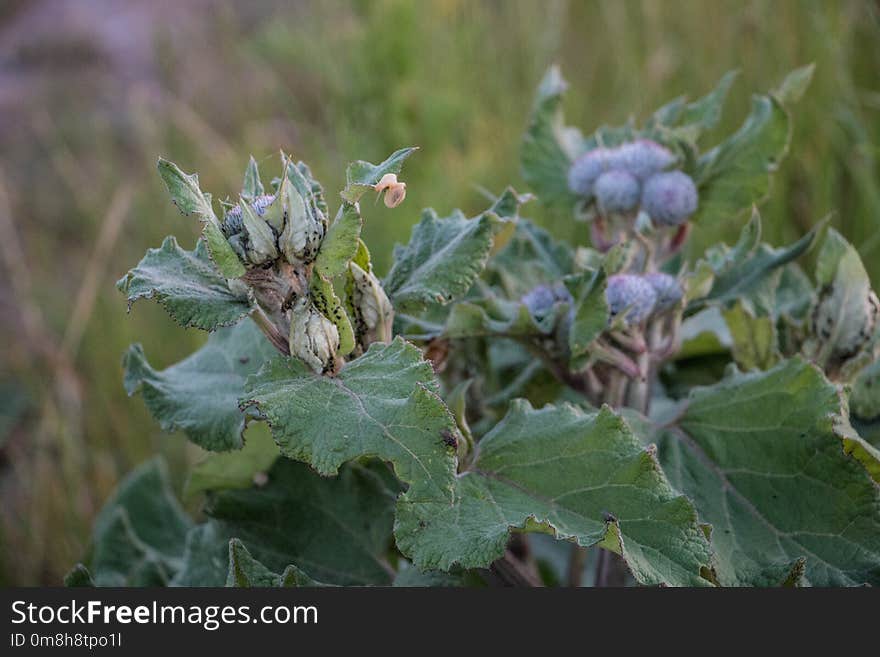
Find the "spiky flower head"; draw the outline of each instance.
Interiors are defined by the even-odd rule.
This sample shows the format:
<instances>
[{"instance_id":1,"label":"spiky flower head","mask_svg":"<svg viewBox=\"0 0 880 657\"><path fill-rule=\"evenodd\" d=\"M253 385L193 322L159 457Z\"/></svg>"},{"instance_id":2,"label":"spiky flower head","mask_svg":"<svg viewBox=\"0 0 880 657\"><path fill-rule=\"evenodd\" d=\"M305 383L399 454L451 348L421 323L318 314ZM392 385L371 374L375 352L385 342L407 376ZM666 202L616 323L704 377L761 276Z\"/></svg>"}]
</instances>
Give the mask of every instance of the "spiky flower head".
<instances>
[{"instance_id":1,"label":"spiky flower head","mask_svg":"<svg viewBox=\"0 0 880 657\"><path fill-rule=\"evenodd\" d=\"M616 274L609 277L605 293L611 317L615 318L625 312L623 317L625 324L632 326L643 323L650 316L654 309L657 301L657 294L653 287L644 277L633 274Z\"/></svg>"},{"instance_id":2,"label":"spiky flower head","mask_svg":"<svg viewBox=\"0 0 880 657\"><path fill-rule=\"evenodd\" d=\"M602 173L596 180L594 184L594 193L600 210L604 213L616 213L629 212L638 206L640 198L640 185L635 176L627 171L615 169Z\"/></svg>"},{"instance_id":3,"label":"spiky flower head","mask_svg":"<svg viewBox=\"0 0 880 657\"><path fill-rule=\"evenodd\" d=\"M670 309L679 303L683 296L683 288L676 278L668 274L660 272L656 272L645 275L645 280L652 286L656 293L657 299L655 306L655 312L661 312Z\"/></svg>"},{"instance_id":4,"label":"spiky flower head","mask_svg":"<svg viewBox=\"0 0 880 657\"><path fill-rule=\"evenodd\" d=\"M551 285L545 284L538 285L522 296L520 300L534 317L539 320L548 315L556 304L563 303L571 305L573 301L571 294L563 283L559 282Z\"/></svg>"},{"instance_id":5,"label":"spiky flower head","mask_svg":"<svg viewBox=\"0 0 880 657\"><path fill-rule=\"evenodd\" d=\"M616 166L628 172L640 180L644 180L655 174L667 169L675 163L676 158L668 149L654 141L647 139L641 139L636 141L623 144L617 149L613 159Z\"/></svg>"},{"instance_id":6,"label":"spiky flower head","mask_svg":"<svg viewBox=\"0 0 880 657\"><path fill-rule=\"evenodd\" d=\"M611 168L614 149L599 147L586 152L575 160L568 172L568 186L571 191L583 197L591 197L593 193L593 184L600 175Z\"/></svg>"},{"instance_id":7,"label":"spiky flower head","mask_svg":"<svg viewBox=\"0 0 880 657\"><path fill-rule=\"evenodd\" d=\"M673 226L682 224L696 211L698 203L698 195L696 187L691 177L680 171L672 171L653 175L646 181L642 195L642 208L651 218L655 224Z\"/></svg>"}]
</instances>

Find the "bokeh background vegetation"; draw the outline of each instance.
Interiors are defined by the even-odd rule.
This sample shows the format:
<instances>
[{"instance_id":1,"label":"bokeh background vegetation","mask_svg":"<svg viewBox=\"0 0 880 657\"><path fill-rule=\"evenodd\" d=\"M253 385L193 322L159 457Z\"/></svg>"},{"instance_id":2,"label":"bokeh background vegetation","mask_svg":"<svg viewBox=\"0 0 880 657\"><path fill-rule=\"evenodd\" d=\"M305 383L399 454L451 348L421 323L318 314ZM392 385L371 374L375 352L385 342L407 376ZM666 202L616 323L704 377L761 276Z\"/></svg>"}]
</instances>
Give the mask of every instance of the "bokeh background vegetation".
<instances>
[{"instance_id":1,"label":"bokeh background vegetation","mask_svg":"<svg viewBox=\"0 0 880 657\"><path fill-rule=\"evenodd\" d=\"M328 190L340 190L348 159L379 161L397 147L415 144L423 149L407 163L408 200L393 213L380 204L365 206L366 237L380 271L386 271L393 242L405 239L422 206L476 212L486 204L482 190L498 191L509 183L524 189L518 168L518 146L536 84L549 64L558 62L572 86L565 105L569 122L587 128L642 116L677 94L701 95L729 68L742 71L715 136L734 130L747 112L750 92L771 89L788 70L813 61L817 67L812 87L796 108L792 149L763 208L767 240L777 243L797 237L826 214L858 246L876 284L880 273L880 183L877 166L880 131L880 11L875 1L527 1L404 0L284 2L136 0L6 0L0 4L0 340L0 584L58 584L65 570L87 550L91 520L122 474L157 451L167 454L180 484L187 465L202 456L179 435L163 434L138 399L127 399L121 385L120 356L131 341L140 341L157 364L171 364L200 344L206 336L177 328L159 307L146 301L128 315L113 282L170 232L190 246L198 227L171 207L154 168L159 154L200 173L203 188L219 196L237 193L248 154L254 153L266 173L274 172L280 147L307 161ZM582 227L532 206L528 213L559 235L584 239ZM696 245L735 236L741 217L697 229Z\"/></svg>"}]
</instances>

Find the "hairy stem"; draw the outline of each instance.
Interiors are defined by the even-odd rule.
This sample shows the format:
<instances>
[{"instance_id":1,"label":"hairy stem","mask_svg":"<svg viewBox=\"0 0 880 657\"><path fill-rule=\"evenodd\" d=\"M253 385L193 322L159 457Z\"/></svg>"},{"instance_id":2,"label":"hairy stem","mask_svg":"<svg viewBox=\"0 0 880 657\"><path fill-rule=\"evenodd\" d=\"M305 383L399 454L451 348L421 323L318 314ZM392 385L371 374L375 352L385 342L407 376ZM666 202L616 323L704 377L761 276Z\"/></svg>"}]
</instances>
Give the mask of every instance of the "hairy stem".
<instances>
[{"instance_id":1,"label":"hairy stem","mask_svg":"<svg viewBox=\"0 0 880 657\"><path fill-rule=\"evenodd\" d=\"M260 329L267 337L272 344L285 356L290 356L290 351L288 341L286 337L282 335L280 331L261 308L258 305L252 312L250 316Z\"/></svg>"}]
</instances>

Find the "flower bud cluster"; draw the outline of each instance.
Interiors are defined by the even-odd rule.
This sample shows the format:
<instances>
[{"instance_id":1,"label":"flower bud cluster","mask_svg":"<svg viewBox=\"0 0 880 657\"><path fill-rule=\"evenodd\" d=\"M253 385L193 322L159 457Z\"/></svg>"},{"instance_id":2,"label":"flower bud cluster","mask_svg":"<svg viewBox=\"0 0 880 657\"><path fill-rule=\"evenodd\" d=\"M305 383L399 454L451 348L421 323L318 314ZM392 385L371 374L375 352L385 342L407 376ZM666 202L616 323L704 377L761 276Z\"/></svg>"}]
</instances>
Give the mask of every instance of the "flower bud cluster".
<instances>
[{"instance_id":1,"label":"flower bud cluster","mask_svg":"<svg viewBox=\"0 0 880 657\"><path fill-rule=\"evenodd\" d=\"M639 209L645 212L657 226L681 225L697 210L698 196L693 180L681 171L667 171L675 162L675 157L668 149L653 141L642 139L611 148L599 147L586 152L573 163L568 174L568 184L571 191L587 199L594 199L598 210L602 215L635 213Z\"/></svg>"},{"instance_id":2,"label":"flower bud cluster","mask_svg":"<svg viewBox=\"0 0 880 657\"><path fill-rule=\"evenodd\" d=\"M621 316L627 326L641 325L652 315L664 312L676 306L683 298L683 290L677 279L667 274L657 272L644 275L624 273L612 275L608 280L605 295L612 319Z\"/></svg>"}]
</instances>

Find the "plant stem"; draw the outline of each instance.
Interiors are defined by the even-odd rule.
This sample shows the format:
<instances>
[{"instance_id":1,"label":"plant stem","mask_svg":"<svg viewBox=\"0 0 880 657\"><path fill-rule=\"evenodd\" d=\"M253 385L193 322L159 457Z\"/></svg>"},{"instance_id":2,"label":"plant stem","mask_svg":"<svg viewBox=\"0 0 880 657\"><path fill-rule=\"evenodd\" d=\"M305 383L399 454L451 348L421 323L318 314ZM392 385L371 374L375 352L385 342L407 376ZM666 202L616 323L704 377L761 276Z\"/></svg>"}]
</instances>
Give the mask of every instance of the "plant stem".
<instances>
[{"instance_id":1,"label":"plant stem","mask_svg":"<svg viewBox=\"0 0 880 657\"><path fill-rule=\"evenodd\" d=\"M288 341L281 333L275 325L261 308L257 306L250 315L253 320L274 346L285 356L290 356L290 351Z\"/></svg>"},{"instance_id":2,"label":"plant stem","mask_svg":"<svg viewBox=\"0 0 880 657\"><path fill-rule=\"evenodd\" d=\"M513 555L511 551L507 550L502 558L495 561L490 568L497 575L506 583L512 586L539 587L543 587L543 584L534 572Z\"/></svg>"}]
</instances>

